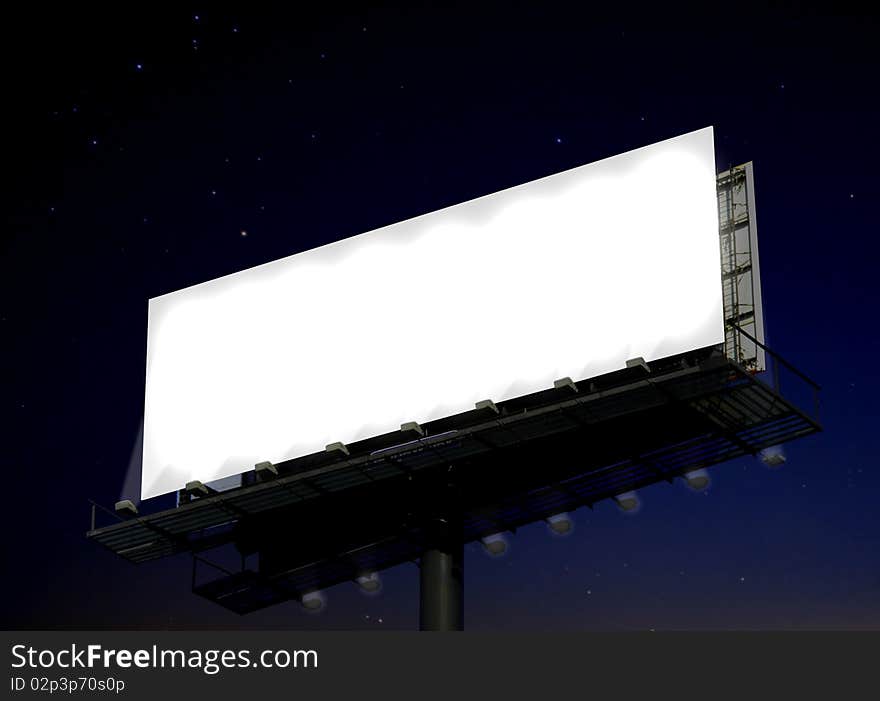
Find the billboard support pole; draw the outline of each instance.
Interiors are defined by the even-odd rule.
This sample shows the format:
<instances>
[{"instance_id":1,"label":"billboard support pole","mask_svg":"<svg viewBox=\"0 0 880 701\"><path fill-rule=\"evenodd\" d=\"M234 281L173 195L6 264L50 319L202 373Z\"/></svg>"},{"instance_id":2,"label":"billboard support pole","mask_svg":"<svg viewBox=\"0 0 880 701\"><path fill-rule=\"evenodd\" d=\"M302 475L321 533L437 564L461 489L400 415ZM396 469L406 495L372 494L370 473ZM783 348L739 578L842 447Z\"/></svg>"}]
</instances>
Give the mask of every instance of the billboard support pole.
<instances>
[{"instance_id":1,"label":"billboard support pole","mask_svg":"<svg viewBox=\"0 0 880 701\"><path fill-rule=\"evenodd\" d=\"M437 518L433 524L433 546L420 557L420 631L456 631L463 630L463 545L459 534L452 534L454 527L448 518Z\"/></svg>"}]
</instances>

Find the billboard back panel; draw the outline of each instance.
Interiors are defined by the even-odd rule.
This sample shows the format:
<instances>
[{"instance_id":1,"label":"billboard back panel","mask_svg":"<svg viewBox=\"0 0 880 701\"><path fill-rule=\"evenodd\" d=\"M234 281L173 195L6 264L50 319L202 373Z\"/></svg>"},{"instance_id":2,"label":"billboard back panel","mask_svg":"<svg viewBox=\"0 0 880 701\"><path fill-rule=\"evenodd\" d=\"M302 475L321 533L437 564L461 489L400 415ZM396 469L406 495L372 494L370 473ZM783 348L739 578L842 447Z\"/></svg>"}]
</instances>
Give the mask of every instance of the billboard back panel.
<instances>
[{"instance_id":1,"label":"billboard back panel","mask_svg":"<svg viewBox=\"0 0 880 701\"><path fill-rule=\"evenodd\" d=\"M765 342L762 303L754 185L753 164L748 162L718 175L718 193L723 299L726 320L735 325L756 339L758 344L728 325L725 349L726 356L752 371L760 372L766 369L766 358L762 346Z\"/></svg>"},{"instance_id":2,"label":"billboard back panel","mask_svg":"<svg viewBox=\"0 0 880 701\"><path fill-rule=\"evenodd\" d=\"M470 409L482 399L501 401L545 389L564 376L577 381L622 368L628 359L641 356L648 361L724 342L713 132L710 127L152 299L149 303L142 499L173 491L196 479L205 482L246 471L261 461L279 462L322 450L328 443L354 441Z\"/></svg>"}]
</instances>

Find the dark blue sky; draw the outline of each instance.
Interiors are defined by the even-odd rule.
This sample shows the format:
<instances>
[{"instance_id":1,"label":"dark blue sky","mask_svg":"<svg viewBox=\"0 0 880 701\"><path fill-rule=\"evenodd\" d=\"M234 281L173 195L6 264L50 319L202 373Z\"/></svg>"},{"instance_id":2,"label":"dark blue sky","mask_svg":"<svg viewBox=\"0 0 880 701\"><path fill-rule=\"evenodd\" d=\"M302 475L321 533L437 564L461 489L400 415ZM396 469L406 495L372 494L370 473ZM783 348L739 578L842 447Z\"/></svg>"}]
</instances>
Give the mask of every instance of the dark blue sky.
<instances>
[{"instance_id":1,"label":"dark blue sky","mask_svg":"<svg viewBox=\"0 0 880 701\"><path fill-rule=\"evenodd\" d=\"M417 624L417 569L409 564L385 573L383 595L368 599L347 585L330 590L327 610L311 616L292 603L242 619L190 594L187 558L134 567L85 540L89 497L110 505L118 498L142 412L147 298L698 128L714 124L718 167L754 160L765 313L769 343L822 384L824 433L787 446L787 465L773 472L752 458L715 467L705 496L666 483L644 490L641 512L624 516L608 503L577 512L572 536L553 539L541 523L518 531L505 558L492 560L472 545L466 558L466 626L471 629L880 628L880 521L877 517L878 332L878 98L877 17L839 11L832 15L779 2L746 12L729 5L717 14L624 7L618 15L545 3L431 7L402 3L318 13L249 10L230 15L206 8L26 11L10 16L4 52L7 172L13 178L0 250L4 503L3 627L175 627L414 628Z\"/></svg>"}]
</instances>

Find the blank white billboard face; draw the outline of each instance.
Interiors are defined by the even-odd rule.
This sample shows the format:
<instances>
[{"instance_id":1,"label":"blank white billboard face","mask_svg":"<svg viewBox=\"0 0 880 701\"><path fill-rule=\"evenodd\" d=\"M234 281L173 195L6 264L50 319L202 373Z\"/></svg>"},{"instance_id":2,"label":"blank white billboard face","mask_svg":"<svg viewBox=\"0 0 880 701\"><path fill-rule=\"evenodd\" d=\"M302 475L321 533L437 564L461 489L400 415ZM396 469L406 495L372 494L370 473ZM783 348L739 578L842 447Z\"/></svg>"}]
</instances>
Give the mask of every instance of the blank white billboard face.
<instances>
[{"instance_id":1,"label":"blank white billboard face","mask_svg":"<svg viewBox=\"0 0 880 701\"><path fill-rule=\"evenodd\" d=\"M576 381L623 368L627 359L641 356L648 361L724 341L713 132L707 128L149 300L142 498L149 498L181 488L190 480L209 481L252 469L258 461L278 462L322 450L331 442L347 443L397 429L407 421L425 422L472 408L481 399L501 401L551 387L556 379L569 376Z\"/></svg>"}]
</instances>

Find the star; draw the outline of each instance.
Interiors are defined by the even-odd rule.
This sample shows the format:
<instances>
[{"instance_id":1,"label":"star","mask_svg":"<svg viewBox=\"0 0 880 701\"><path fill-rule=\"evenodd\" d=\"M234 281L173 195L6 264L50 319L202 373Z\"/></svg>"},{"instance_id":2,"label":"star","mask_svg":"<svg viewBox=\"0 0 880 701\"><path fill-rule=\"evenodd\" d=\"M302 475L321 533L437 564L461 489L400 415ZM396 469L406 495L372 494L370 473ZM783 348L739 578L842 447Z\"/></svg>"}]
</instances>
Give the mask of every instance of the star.
<instances>
[{"instance_id":1,"label":"star","mask_svg":"<svg viewBox=\"0 0 880 701\"><path fill-rule=\"evenodd\" d=\"M555 143L560 144L562 143L562 138L557 136L555 139Z\"/></svg>"},{"instance_id":2,"label":"star","mask_svg":"<svg viewBox=\"0 0 880 701\"><path fill-rule=\"evenodd\" d=\"M240 232L240 236L242 237L246 237L248 236L248 232L246 230L242 229Z\"/></svg>"},{"instance_id":3,"label":"star","mask_svg":"<svg viewBox=\"0 0 880 701\"><path fill-rule=\"evenodd\" d=\"M135 69L138 71L142 71L143 69L143 64L139 63L135 64Z\"/></svg>"}]
</instances>

